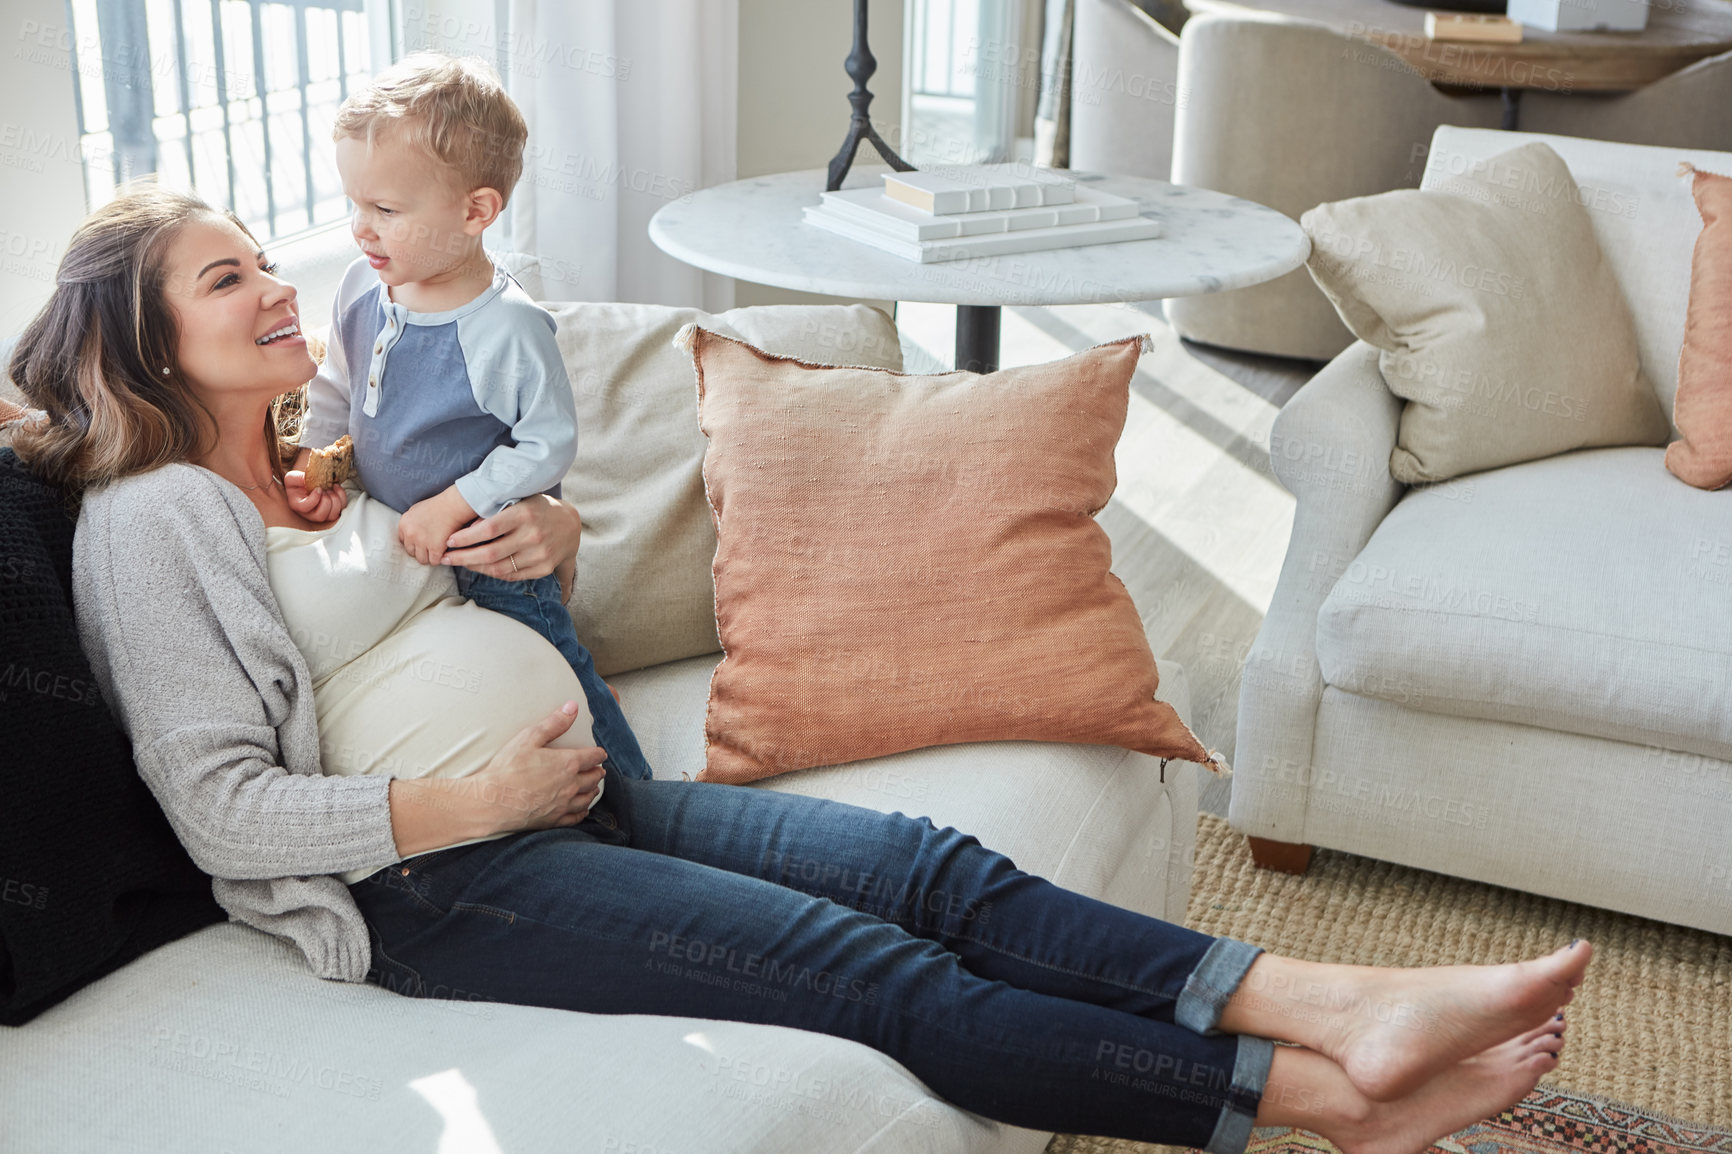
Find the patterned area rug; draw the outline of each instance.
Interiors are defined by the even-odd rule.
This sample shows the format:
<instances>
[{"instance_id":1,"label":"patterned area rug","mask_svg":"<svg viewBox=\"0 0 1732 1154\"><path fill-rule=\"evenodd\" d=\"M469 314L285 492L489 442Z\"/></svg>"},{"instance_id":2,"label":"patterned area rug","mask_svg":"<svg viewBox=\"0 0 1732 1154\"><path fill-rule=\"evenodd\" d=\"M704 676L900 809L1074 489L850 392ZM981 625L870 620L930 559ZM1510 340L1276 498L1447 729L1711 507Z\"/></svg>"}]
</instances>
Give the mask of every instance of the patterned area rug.
<instances>
[{"instance_id":1,"label":"patterned area rug","mask_svg":"<svg viewBox=\"0 0 1732 1154\"><path fill-rule=\"evenodd\" d=\"M1581 1150L1598 1154L1732 1154L1732 938L1715 935L1321 849L1306 876L1295 877L1255 869L1242 837L1207 813L1200 819L1193 891L1185 923L1204 932L1247 940L1284 954L1314 960L1378 965L1483 964L1538 955L1581 935L1596 944L1596 958L1569 1011L1572 1023L1563 1063L1540 1089L1501 1119L1479 1124L1433 1147L1451 1154ZM1058 1134L1046 1154L1154 1154L1168 1147ZM1261 1130L1251 1149L1257 1154L1314 1154L1334 1148L1307 1133Z\"/></svg>"},{"instance_id":2,"label":"patterned area rug","mask_svg":"<svg viewBox=\"0 0 1732 1154\"><path fill-rule=\"evenodd\" d=\"M1732 1132L1718 1128L1697 1126L1578 1093L1541 1087L1512 1109L1466 1129L1432 1147L1447 1154L1578 1154L1732 1154ZM1302 1131L1273 1128L1255 1131L1246 1154L1318 1154L1336 1149L1329 1143Z\"/></svg>"}]
</instances>

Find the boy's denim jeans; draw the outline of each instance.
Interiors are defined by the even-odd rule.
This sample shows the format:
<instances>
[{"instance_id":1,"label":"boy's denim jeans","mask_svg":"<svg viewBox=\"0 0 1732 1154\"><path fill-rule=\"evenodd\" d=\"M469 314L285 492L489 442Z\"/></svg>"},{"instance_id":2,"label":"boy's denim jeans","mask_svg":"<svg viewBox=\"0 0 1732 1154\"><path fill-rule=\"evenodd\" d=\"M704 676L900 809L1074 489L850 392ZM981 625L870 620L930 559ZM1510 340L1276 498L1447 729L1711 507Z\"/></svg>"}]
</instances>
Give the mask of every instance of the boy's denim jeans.
<instances>
[{"instance_id":1,"label":"boy's denim jeans","mask_svg":"<svg viewBox=\"0 0 1732 1154\"><path fill-rule=\"evenodd\" d=\"M776 1024L856 1040L896 1059L945 1101L995 1120L1032 1129L1114 1136L1238 1154L1246 1145L1275 1051L1269 1040L1215 1032L1222 1009L1260 951L1231 939L1216 939L1080 895L1018 870L1010 860L951 828L817 798L721 784L629 779L609 769L603 795L581 824L433 851L383 869L350 887L370 929L373 983L411 996L490 1000L608 1014L651 1014Z\"/></svg>"},{"instance_id":2,"label":"boy's denim jeans","mask_svg":"<svg viewBox=\"0 0 1732 1154\"><path fill-rule=\"evenodd\" d=\"M460 594L489 610L504 614L531 627L557 647L582 684L593 721L593 740L608 753L608 764L630 779L649 780L653 774L618 703L595 669L591 655L577 638L570 616L563 606L558 579L553 575L518 581L496 578L459 567L455 569Z\"/></svg>"}]
</instances>

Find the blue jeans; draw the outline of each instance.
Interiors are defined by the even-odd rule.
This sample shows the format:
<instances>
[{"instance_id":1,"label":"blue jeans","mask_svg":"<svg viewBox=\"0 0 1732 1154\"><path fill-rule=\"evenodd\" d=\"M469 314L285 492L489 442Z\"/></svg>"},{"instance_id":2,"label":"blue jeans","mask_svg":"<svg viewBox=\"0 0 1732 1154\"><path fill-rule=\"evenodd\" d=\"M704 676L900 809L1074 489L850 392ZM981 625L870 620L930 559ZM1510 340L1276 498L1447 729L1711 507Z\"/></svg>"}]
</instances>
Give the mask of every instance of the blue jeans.
<instances>
[{"instance_id":1,"label":"blue jeans","mask_svg":"<svg viewBox=\"0 0 1732 1154\"><path fill-rule=\"evenodd\" d=\"M488 1000L608 1014L649 1014L775 1024L857 1040L899 1061L938 1096L966 1110L1018 1127L1121 1137L1238 1154L1246 1145L1274 1052L1271 1041L1215 1032L1222 1009L1260 951L1241 942L1210 937L1083 896L1027 874L971 837L928 821L814 798L722 784L629 779L609 770L603 796L581 824L433 851L385 868L350 887L370 929L373 983L413 996Z\"/></svg>"},{"instance_id":2,"label":"blue jeans","mask_svg":"<svg viewBox=\"0 0 1732 1154\"><path fill-rule=\"evenodd\" d=\"M479 605L526 624L557 647L582 684L593 721L593 741L607 752L608 764L630 779L649 780L653 773L620 706L595 668L591 655L577 638L570 616L564 607L557 578L553 575L518 581L496 578L459 567L455 569L459 593Z\"/></svg>"}]
</instances>

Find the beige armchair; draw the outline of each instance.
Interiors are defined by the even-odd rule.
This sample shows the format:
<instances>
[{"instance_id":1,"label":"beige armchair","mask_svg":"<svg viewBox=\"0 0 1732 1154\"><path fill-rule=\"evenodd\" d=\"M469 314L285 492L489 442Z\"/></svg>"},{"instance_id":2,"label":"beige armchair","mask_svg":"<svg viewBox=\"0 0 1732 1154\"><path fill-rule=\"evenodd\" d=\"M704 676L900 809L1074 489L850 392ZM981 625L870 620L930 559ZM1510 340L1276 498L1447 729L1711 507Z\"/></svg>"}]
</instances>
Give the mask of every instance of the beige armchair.
<instances>
[{"instance_id":1,"label":"beige armchair","mask_svg":"<svg viewBox=\"0 0 1732 1154\"><path fill-rule=\"evenodd\" d=\"M1625 143L1732 152L1732 52L1703 60L1635 92L1610 95L1556 93L1537 91L1523 94L1518 123L1522 131L1574 136Z\"/></svg>"},{"instance_id":2,"label":"beige armchair","mask_svg":"<svg viewBox=\"0 0 1732 1154\"><path fill-rule=\"evenodd\" d=\"M1450 96L1440 92L1385 47L1313 24L1253 14L1194 16L1177 37L1126 0L1076 0L1071 167L1168 179L1235 194L1297 217L1317 203L1418 185L1431 133L1441 124L1496 128L1502 112L1497 95ZM1182 337L1248 351L1322 360L1341 352L1352 339L1307 273L1300 270L1270 283L1227 293L1166 302L1166 316Z\"/></svg>"},{"instance_id":3,"label":"beige armchair","mask_svg":"<svg viewBox=\"0 0 1732 1154\"><path fill-rule=\"evenodd\" d=\"M1315 25L1273 17L1201 15L1186 23L1180 53L1181 107L1175 134L1171 180L1239 195L1296 217L1322 202L1418 186L1429 141L1439 124L1496 128L1502 111L1499 97L1444 95L1387 48ZM1273 282L1220 295L1168 301L1165 315L1182 337L1255 352L1325 360L1346 348L1352 338L1305 270L1298 270Z\"/></svg>"},{"instance_id":4,"label":"beige armchair","mask_svg":"<svg viewBox=\"0 0 1732 1154\"><path fill-rule=\"evenodd\" d=\"M1070 141L1070 167L1169 180L1178 93L1179 37L1128 0L1076 0L1073 34L1073 60Z\"/></svg>"}]
</instances>

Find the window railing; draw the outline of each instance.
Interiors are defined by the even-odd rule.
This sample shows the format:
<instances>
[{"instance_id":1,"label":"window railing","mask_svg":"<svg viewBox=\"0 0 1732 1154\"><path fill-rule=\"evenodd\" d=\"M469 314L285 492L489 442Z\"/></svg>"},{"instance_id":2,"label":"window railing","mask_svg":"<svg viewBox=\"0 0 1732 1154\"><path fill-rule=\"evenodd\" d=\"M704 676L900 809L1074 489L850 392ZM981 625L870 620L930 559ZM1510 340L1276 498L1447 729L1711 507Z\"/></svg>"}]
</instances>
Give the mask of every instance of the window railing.
<instances>
[{"instance_id":1,"label":"window railing","mask_svg":"<svg viewBox=\"0 0 1732 1154\"><path fill-rule=\"evenodd\" d=\"M106 202L125 181L154 172L168 184L193 188L213 203L232 208L264 241L344 217L346 207L329 145L333 114L352 87L391 60L389 0L67 0L76 56L73 70L88 208Z\"/></svg>"}]
</instances>

